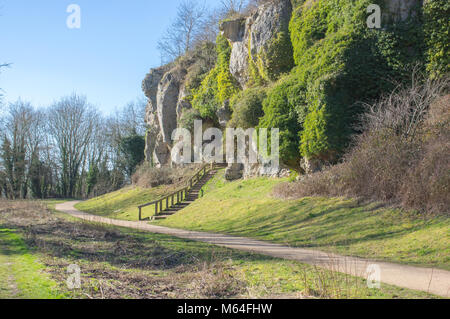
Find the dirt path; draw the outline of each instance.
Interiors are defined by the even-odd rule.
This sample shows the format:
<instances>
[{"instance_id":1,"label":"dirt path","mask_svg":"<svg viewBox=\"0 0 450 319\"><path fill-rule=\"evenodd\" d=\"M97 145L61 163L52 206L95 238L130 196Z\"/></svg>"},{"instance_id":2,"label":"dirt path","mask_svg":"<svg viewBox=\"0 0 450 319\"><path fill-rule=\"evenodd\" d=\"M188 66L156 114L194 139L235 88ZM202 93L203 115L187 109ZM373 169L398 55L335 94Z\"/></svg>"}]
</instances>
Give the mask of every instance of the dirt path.
<instances>
[{"instance_id":1,"label":"dirt path","mask_svg":"<svg viewBox=\"0 0 450 319\"><path fill-rule=\"evenodd\" d=\"M313 250L285 246L252 239L218 234L183 230L151 225L146 222L138 222L117 220L88 214L78 211L73 206L79 202L69 202L56 205L56 210L63 212L84 220L137 229L154 233L164 234L186 239L204 242L225 247L247 251L289 260L294 260L361 277L367 278L367 270L379 268L381 282L410 289L423 291L450 298L450 271L409 266L383 262L372 261L359 258L349 257Z\"/></svg>"}]
</instances>

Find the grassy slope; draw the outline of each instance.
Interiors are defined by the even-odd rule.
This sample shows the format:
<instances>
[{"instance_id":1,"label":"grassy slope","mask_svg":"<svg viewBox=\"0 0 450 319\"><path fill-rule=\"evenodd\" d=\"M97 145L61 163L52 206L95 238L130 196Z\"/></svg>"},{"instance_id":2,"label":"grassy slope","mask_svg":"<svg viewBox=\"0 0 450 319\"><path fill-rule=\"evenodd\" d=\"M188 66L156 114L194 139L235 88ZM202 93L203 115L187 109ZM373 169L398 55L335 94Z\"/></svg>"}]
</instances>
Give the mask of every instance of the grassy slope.
<instances>
[{"instance_id":1,"label":"grassy slope","mask_svg":"<svg viewBox=\"0 0 450 319\"><path fill-rule=\"evenodd\" d=\"M78 209L93 214L124 220L138 220L138 206L155 200L164 196L174 191L173 187L165 186L155 188L145 189L137 187L129 187L80 203L74 207ZM154 206L143 209L143 218L148 217L153 215L154 211Z\"/></svg>"},{"instance_id":2,"label":"grassy slope","mask_svg":"<svg viewBox=\"0 0 450 319\"><path fill-rule=\"evenodd\" d=\"M348 297L355 298L429 298L434 296L423 293L382 284L381 289L368 289L363 279L318 269L292 261L288 261L176 238L169 236L83 222L61 213L44 211L40 208L21 203L8 210L0 209L0 221L2 249L0 255L1 265L7 262L17 276L7 282L16 284L18 293L7 287L0 291L2 298L18 297L49 298L65 297L70 298L149 298L270 297L280 296L287 297L318 296L336 298ZM67 291L65 283L67 276L66 268L72 263L81 267L82 290ZM10 269L0 268L0 283L6 284ZM25 260L12 258L16 255L26 256ZM65 291L63 296L57 291Z\"/></svg>"},{"instance_id":3,"label":"grassy slope","mask_svg":"<svg viewBox=\"0 0 450 319\"><path fill-rule=\"evenodd\" d=\"M271 190L280 180L263 178L227 183L223 181L222 175L217 175L206 187L206 196L172 217L158 223L166 226L194 230L218 232L255 238L296 246L307 247L344 254L410 264L450 269L450 219L442 217L427 220L416 218L413 214L390 208L384 208L374 203L368 204L359 204L355 201L338 198L306 198L299 200L281 200L271 197Z\"/></svg>"},{"instance_id":4,"label":"grassy slope","mask_svg":"<svg viewBox=\"0 0 450 319\"><path fill-rule=\"evenodd\" d=\"M43 264L39 262L37 257L32 254L26 246L21 236L14 230L0 227L0 299L9 298L32 299L53 299L65 297L59 293L57 289L57 283L51 279L49 275L44 272L45 268Z\"/></svg>"}]
</instances>

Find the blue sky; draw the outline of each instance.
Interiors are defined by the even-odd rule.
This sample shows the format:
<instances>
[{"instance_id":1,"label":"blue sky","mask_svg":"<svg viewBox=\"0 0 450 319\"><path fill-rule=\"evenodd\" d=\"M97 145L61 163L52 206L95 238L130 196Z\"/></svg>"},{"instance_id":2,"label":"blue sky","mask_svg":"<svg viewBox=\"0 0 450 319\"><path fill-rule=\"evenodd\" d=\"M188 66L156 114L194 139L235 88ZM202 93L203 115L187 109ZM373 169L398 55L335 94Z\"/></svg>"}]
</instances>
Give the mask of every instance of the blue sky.
<instances>
[{"instance_id":1,"label":"blue sky","mask_svg":"<svg viewBox=\"0 0 450 319\"><path fill-rule=\"evenodd\" d=\"M141 82L148 70L160 64L160 56L157 50L157 41L176 14L176 8L182 0L16 0L0 0L0 63L13 63L9 69L3 69L0 75L0 86L4 91L4 101L9 102L19 99L29 101L38 107L46 106L61 97L75 92L87 96L88 100L105 113L109 113L131 101L143 96L141 89ZM70 4L78 4L81 9L81 29L67 29L66 21L69 14L65 11ZM206 0L209 7L218 4L220 0Z\"/></svg>"}]
</instances>

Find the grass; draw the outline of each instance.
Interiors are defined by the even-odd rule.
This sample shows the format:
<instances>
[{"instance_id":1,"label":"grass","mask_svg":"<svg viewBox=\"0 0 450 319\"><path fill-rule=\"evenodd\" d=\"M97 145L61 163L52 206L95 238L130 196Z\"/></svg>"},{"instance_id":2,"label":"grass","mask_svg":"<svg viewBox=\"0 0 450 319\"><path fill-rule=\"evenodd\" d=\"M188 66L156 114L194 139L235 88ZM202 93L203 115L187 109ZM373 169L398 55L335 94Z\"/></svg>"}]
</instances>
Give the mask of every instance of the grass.
<instances>
[{"instance_id":1,"label":"grass","mask_svg":"<svg viewBox=\"0 0 450 319\"><path fill-rule=\"evenodd\" d=\"M57 299L65 297L57 289L57 283L51 279L49 275L44 272L45 268L43 264L39 262L35 256L28 250L22 237L16 230L0 227L0 299L10 298L31 299Z\"/></svg>"},{"instance_id":2,"label":"grass","mask_svg":"<svg viewBox=\"0 0 450 319\"><path fill-rule=\"evenodd\" d=\"M81 298L256 298L264 297L305 298L313 297L334 298L436 298L432 295L382 284L380 289L369 289L363 279L326 270L322 270L293 261L288 261L162 235L80 221L61 213L45 208L42 203L8 202L0 207L0 223L2 243L1 260L15 256L27 256L24 262L20 259L8 259L9 268L17 269L16 273L25 272L14 278L7 277L10 269L0 268L1 283L8 282L3 278L9 278L9 284L18 288L13 291L7 287L2 290L2 297ZM68 290L66 286L67 268L71 263L81 267L81 289Z\"/></svg>"},{"instance_id":3,"label":"grass","mask_svg":"<svg viewBox=\"0 0 450 319\"><path fill-rule=\"evenodd\" d=\"M125 220L138 220L138 206L158 199L175 191L174 186L162 186L154 188L143 188L131 186L115 192L110 193L78 204L74 207L82 211L101 216ZM154 206L143 208L143 218L144 218L154 215Z\"/></svg>"},{"instance_id":4,"label":"grass","mask_svg":"<svg viewBox=\"0 0 450 319\"><path fill-rule=\"evenodd\" d=\"M450 218L444 217L424 218L413 212L408 212L374 203L360 203L355 200L340 198L306 198L299 200L281 200L270 196L275 185L286 180L259 178L228 183L219 174L205 186L205 196L183 210L165 220L156 222L160 225L191 230L215 232L248 237L299 247L307 247L320 250L374 259L450 270Z\"/></svg>"}]
</instances>

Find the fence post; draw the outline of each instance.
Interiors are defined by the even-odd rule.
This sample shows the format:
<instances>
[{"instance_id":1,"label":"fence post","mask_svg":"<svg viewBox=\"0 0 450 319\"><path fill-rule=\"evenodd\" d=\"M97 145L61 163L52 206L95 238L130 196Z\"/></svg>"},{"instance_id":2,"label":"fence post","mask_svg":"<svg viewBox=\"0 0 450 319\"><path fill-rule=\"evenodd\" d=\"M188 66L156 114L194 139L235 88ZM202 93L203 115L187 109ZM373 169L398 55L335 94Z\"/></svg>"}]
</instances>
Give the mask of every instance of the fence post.
<instances>
[{"instance_id":1,"label":"fence post","mask_svg":"<svg viewBox=\"0 0 450 319\"><path fill-rule=\"evenodd\" d=\"M158 204L156 201L155 206L155 216L158 215Z\"/></svg>"},{"instance_id":2,"label":"fence post","mask_svg":"<svg viewBox=\"0 0 450 319\"><path fill-rule=\"evenodd\" d=\"M143 220L142 219L142 209L143 208L139 207L139 221Z\"/></svg>"}]
</instances>

